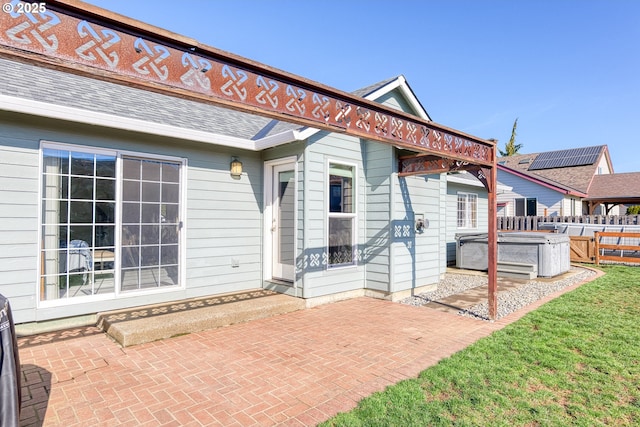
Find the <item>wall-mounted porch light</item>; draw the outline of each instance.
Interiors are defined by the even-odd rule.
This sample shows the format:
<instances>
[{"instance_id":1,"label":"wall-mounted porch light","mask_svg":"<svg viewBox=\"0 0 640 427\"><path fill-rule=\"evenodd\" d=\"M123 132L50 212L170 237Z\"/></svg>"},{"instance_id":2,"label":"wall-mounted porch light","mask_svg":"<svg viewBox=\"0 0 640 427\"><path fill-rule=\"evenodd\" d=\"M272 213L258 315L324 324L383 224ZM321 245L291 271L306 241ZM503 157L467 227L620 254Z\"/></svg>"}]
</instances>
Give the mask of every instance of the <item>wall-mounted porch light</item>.
<instances>
[{"instance_id":1,"label":"wall-mounted porch light","mask_svg":"<svg viewBox=\"0 0 640 427\"><path fill-rule=\"evenodd\" d=\"M232 160L230 166L230 172L231 176L235 178L239 178L241 176L242 172L242 162L239 161L236 157L232 157Z\"/></svg>"}]
</instances>

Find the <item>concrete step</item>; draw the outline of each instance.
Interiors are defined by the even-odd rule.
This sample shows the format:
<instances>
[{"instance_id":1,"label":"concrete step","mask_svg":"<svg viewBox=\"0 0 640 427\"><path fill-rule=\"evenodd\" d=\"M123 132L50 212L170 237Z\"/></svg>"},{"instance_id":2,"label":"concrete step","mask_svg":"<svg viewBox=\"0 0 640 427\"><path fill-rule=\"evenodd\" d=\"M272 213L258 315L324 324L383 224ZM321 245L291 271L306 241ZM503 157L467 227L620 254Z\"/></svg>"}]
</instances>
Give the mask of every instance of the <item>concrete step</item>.
<instances>
[{"instance_id":1,"label":"concrete step","mask_svg":"<svg viewBox=\"0 0 640 427\"><path fill-rule=\"evenodd\" d=\"M502 270L521 271L526 273L531 272L537 273L538 268L537 264L523 263L517 262L499 261L497 265L498 271Z\"/></svg>"},{"instance_id":2,"label":"concrete step","mask_svg":"<svg viewBox=\"0 0 640 427\"><path fill-rule=\"evenodd\" d=\"M498 269L497 273L498 277L526 280L531 280L537 278L537 273L533 272L524 272L520 270L516 270L508 269L502 268L504 269Z\"/></svg>"},{"instance_id":3,"label":"concrete step","mask_svg":"<svg viewBox=\"0 0 640 427\"><path fill-rule=\"evenodd\" d=\"M138 307L122 310L98 313L98 326L110 336L124 347L131 346L195 332L296 311L305 308L305 300L261 289L256 290L160 304Z\"/></svg>"}]
</instances>

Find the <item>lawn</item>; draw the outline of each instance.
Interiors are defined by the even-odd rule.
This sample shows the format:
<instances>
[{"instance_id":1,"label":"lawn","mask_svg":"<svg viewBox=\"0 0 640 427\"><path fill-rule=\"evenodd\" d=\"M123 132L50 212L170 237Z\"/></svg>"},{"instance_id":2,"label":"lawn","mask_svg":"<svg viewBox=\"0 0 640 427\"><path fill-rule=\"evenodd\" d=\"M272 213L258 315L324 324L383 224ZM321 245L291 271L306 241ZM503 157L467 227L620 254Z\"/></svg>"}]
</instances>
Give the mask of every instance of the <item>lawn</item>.
<instances>
[{"instance_id":1,"label":"lawn","mask_svg":"<svg viewBox=\"0 0 640 427\"><path fill-rule=\"evenodd\" d=\"M606 425L623 426L640 425L640 267L610 266L603 268L606 275L550 302L512 324L421 373L418 378L404 381L362 400L353 411L337 415L321 426L557 426L572 425L589 426Z\"/></svg>"}]
</instances>

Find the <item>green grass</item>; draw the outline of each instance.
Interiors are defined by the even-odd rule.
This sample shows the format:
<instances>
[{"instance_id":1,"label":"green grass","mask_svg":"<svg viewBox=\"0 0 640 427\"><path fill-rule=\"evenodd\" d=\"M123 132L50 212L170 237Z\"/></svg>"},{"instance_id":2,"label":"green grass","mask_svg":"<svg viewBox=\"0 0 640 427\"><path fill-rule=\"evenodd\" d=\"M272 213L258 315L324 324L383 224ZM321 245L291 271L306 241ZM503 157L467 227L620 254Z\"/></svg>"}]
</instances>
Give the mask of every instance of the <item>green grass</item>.
<instances>
[{"instance_id":1,"label":"green grass","mask_svg":"<svg viewBox=\"0 0 640 427\"><path fill-rule=\"evenodd\" d=\"M611 266L603 268L606 275L550 302L512 324L421 373L418 378L404 381L362 400L353 411L337 415L321 426L564 426L568 425L587 426L609 425L620 426L640 425L640 267Z\"/></svg>"}]
</instances>

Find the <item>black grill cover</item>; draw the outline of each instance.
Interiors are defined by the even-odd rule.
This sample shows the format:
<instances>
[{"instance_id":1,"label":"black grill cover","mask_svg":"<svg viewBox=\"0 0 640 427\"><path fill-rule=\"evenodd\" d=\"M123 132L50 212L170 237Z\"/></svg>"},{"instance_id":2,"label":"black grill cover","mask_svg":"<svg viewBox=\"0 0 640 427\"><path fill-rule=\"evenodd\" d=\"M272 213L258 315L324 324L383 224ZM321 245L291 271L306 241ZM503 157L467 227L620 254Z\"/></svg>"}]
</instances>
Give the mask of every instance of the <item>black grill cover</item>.
<instances>
[{"instance_id":1,"label":"black grill cover","mask_svg":"<svg viewBox=\"0 0 640 427\"><path fill-rule=\"evenodd\" d=\"M0 296L0 426L7 427L17 427L19 424L19 417L21 401L21 375L17 339L9 302L1 293Z\"/></svg>"}]
</instances>

